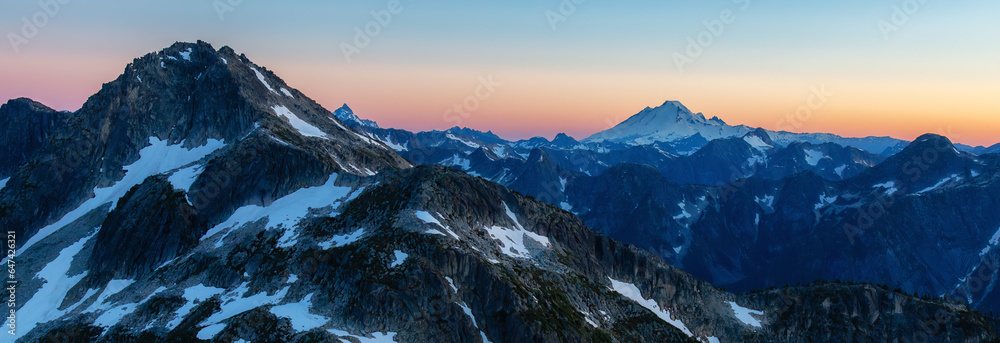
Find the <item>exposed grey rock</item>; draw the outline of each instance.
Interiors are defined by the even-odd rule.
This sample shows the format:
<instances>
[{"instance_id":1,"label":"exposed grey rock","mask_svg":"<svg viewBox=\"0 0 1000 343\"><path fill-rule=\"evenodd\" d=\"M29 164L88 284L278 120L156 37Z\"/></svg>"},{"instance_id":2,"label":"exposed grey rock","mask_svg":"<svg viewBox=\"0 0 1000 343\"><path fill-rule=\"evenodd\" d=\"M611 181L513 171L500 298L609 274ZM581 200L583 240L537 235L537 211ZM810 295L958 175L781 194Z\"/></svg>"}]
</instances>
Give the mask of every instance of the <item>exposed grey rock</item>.
<instances>
[{"instance_id":1,"label":"exposed grey rock","mask_svg":"<svg viewBox=\"0 0 1000 343\"><path fill-rule=\"evenodd\" d=\"M136 279L147 274L163 263L186 253L197 244L208 229L207 223L193 206L189 204L184 193L175 191L164 175L149 177L141 184L134 187L120 199L117 207L108 214L95 238L95 245L88 264L89 276L93 285L100 285L112 279Z\"/></svg>"}]
</instances>

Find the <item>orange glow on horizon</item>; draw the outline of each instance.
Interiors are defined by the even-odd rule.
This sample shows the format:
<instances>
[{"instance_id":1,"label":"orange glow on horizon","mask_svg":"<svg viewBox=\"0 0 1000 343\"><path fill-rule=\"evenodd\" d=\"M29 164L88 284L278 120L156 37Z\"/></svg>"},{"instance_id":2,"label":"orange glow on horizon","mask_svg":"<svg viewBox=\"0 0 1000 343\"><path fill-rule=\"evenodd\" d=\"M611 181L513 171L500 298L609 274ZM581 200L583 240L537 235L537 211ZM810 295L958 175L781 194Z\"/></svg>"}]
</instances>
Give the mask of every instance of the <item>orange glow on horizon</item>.
<instances>
[{"instance_id":1,"label":"orange glow on horizon","mask_svg":"<svg viewBox=\"0 0 1000 343\"><path fill-rule=\"evenodd\" d=\"M707 117L717 116L732 125L742 124L770 129L782 129L783 120L808 102L812 87L827 86L835 95L796 128L798 132L828 132L850 137L887 136L910 140L928 132L943 134L959 143L989 146L1000 142L1000 103L991 100L1000 92L1000 84L969 77L935 78L936 82L914 83L909 80L869 79L830 76L810 83L784 78L756 75L678 75L672 71L642 72L638 71L548 70L512 67L492 69L455 66L379 65L359 63L344 65L322 61L261 61L256 62L269 67L290 84L332 110L346 102L363 118L375 120L382 126L421 131L462 126L495 133L507 139L518 139L540 136L551 138L562 131L578 139L611 127L648 106L655 107L667 100L679 100L694 112L702 112ZM81 55L68 58L39 54L23 54L0 67L0 75L5 80L18 80L0 84L0 93L9 98L26 96L60 110L75 110L104 83L115 79L131 59L98 55ZM501 84L466 118L446 117L445 112L475 93L481 77L491 76Z\"/></svg>"}]
</instances>

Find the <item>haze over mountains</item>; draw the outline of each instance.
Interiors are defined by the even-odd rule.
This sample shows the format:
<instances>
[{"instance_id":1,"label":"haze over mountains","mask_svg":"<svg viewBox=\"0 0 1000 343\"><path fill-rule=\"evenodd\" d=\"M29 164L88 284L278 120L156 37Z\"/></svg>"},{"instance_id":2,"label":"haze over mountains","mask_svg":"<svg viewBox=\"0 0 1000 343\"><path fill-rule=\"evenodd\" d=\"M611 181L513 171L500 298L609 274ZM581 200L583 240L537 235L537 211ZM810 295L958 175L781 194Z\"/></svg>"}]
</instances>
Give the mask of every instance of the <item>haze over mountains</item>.
<instances>
[{"instance_id":1,"label":"haze over mountains","mask_svg":"<svg viewBox=\"0 0 1000 343\"><path fill-rule=\"evenodd\" d=\"M15 99L0 107L3 163L0 167L0 225L16 229L16 330L3 341L351 342L422 341L485 342L585 341L589 342L882 341L929 337L936 341L997 341L998 320L979 311L995 309L1000 216L995 215L1000 156L959 151L944 137L927 135L889 156L882 153L902 142L884 138L860 139L768 132L706 119L673 102L644 111L615 128L579 142L568 136L510 142L490 133L460 128L420 133L384 128L358 117L346 106L331 112L232 48L199 43L180 43L137 59L74 113L57 112L29 99Z\"/></svg>"}]
</instances>

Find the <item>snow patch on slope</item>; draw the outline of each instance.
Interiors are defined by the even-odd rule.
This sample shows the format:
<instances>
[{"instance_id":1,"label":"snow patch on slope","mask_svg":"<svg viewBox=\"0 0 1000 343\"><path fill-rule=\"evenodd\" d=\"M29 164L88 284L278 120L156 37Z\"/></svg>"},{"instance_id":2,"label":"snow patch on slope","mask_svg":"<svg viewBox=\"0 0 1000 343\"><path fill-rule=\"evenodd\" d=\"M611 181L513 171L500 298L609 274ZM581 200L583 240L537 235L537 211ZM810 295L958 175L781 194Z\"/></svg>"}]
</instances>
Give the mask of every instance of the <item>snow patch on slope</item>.
<instances>
[{"instance_id":1,"label":"snow patch on slope","mask_svg":"<svg viewBox=\"0 0 1000 343\"><path fill-rule=\"evenodd\" d=\"M998 231L994 233L994 234L992 237L989 242L992 245L996 245L1000 244L1000 229L998 229Z\"/></svg>"},{"instance_id":2,"label":"snow patch on slope","mask_svg":"<svg viewBox=\"0 0 1000 343\"><path fill-rule=\"evenodd\" d=\"M446 236L451 236L457 240L460 239L458 235L451 231L449 227L444 226L437 218L428 212L424 211L418 211L414 213L416 217L421 220L428 224L435 224L446 232L447 232L447 235L444 233L435 229L429 229L424 233L429 234L436 234Z\"/></svg>"},{"instance_id":3,"label":"snow patch on slope","mask_svg":"<svg viewBox=\"0 0 1000 343\"><path fill-rule=\"evenodd\" d=\"M213 314L204 321L205 325L197 334L198 338L207 340L210 339L223 330L226 327L221 322L232 317L264 305L274 304L284 298L290 287L286 287L272 295L263 292L251 295L249 293L249 283L243 283L240 287L233 291L225 294L221 298L221 309Z\"/></svg>"},{"instance_id":4,"label":"snow patch on slope","mask_svg":"<svg viewBox=\"0 0 1000 343\"><path fill-rule=\"evenodd\" d=\"M316 137L322 137L327 136L325 132L303 120L283 105L276 105L271 108L276 114L289 120L289 123L298 131L305 136Z\"/></svg>"},{"instance_id":5,"label":"snow patch on slope","mask_svg":"<svg viewBox=\"0 0 1000 343\"><path fill-rule=\"evenodd\" d=\"M934 190L952 181L957 181L961 180L961 176L960 178L958 174L954 174L949 177L943 179L936 184L918 192L916 193L919 194L923 194Z\"/></svg>"},{"instance_id":6,"label":"snow patch on slope","mask_svg":"<svg viewBox=\"0 0 1000 343\"><path fill-rule=\"evenodd\" d=\"M78 219L87 213L107 203L112 203L112 210L118 199L133 187L143 182L147 177L176 169L201 159L224 146L223 142L219 140L209 139L205 145L191 149L184 148L180 145L168 145L168 141L162 141L155 137L149 137L150 145L139 151L140 159L123 168L126 172L124 178L110 187L93 189L95 196L66 214L59 220L41 229L24 244L21 250L26 251L35 244L70 223Z\"/></svg>"},{"instance_id":7,"label":"snow patch on slope","mask_svg":"<svg viewBox=\"0 0 1000 343\"><path fill-rule=\"evenodd\" d=\"M825 193L821 195L820 196L819 201L816 205L815 203L814 209L817 210L821 209L836 202L839 197L837 196L827 197Z\"/></svg>"},{"instance_id":8,"label":"snow patch on slope","mask_svg":"<svg viewBox=\"0 0 1000 343\"><path fill-rule=\"evenodd\" d=\"M690 337L693 337L693 333L688 329L682 321L678 320L672 319L668 310L660 308L657 302L651 299L647 299L643 297L641 291L633 284L623 282L608 278L612 284L612 290L632 300L641 306L646 308L653 312L658 317L665 322L679 329Z\"/></svg>"},{"instance_id":9,"label":"snow patch on slope","mask_svg":"<svg viewBox=\"0 0 1000 343\"><path fill-rule=\"evenodd\" d=\"M743 139L754 148L762 152L768 149L772 148L772 146L763 141L760 137L756 136L747 136Z\"/></svg>"},{"instance_id":10,"label":"snow patch on slope","mask_svg":"<svg viewBox=\"0 0 1000 343\"><path fill-rule=\"evenodd\" d=\"M763 316L764 312L753 310L740 306L734 302L728 302L730 305L737 319L746 324L754 327L761 328L762 326L759 320L753 317L752 315Z\"/></svg>"},{"instance_id":11,"label":"snow patch on slope","mask_svg":"<svg viewBox=\"0 0 1000 343\"><path fill-rule=\"evenodd\" d=\"M179 170L173 173L168 177L168 181L172 184L175 189L187 192L200 174L202 166L200 165L195 165Z\"/></svg>"},{"instance_id":12,"label":"snow patch on slope","mask_svg":"<svg viewBox=\"0 0 1000 343\"><path fill-rule=\"evenodd\" d=\"M361 336L353 335L343 330L331 329L326 330L334 335L353 338L357 340L361 343L396 343L395 336L398 334L394 332L380 333L376 332L371 334L372 338Z\"/></svg>"},{"instance_id":13,"label":"snow patch on slope","mask_svg":"<svg viewBox=\"0 0 1000 343\"><path fill-rule=\"evenodd\" d=\"M471 169L471 162L468 158L463 158L457 154L452 157L444 160L437 164L445 166L452 167L456 167L464 171Z\"/></svg>"},{"instance_id":14,"label":"snow patch on slope","mask_svg":"<svg viewBox=\"0 0 1000 343\"><path fill-rule=\"evenodd\" d=\"M683 201L678 204L678 206L681 210L681 213L673 217L674 220L687 219L693 218L692 217L692 215L687 211L686 206L687 205L686 201Z\"/></svg>"},{"instance_id":15,"label":"snow patch on slope","mask_svg":"<svg viewBox=\"0 0 1000 343\"><path fill-rule=\"evenodd\" d=\"M312 307L311 303L312 293L305 297L302 301L298 302L275 306L270 309L271 313L278 317L287 318L290 320L293 330L299 332L308 331L322 326L332 320L331 318L310 313Z\"/></svg>"},{"instance_id":16,"label":"snow patch on slope","mask_svg":"<svg viewBox=\"0 0 1000 343\"><path fill-rule=\"evenodd\" d=\"M827 157L823 152L816 150L804 149L806 163L812 166L817 166L820 160Z\"/></svg>"},{"instance_id":17,"label":"snow patch on slope","mask_svg":"<svg viewBox=\"0 0 1000 343\"><path fill-rule=\"evenodd\" d=\"M199 284L200 285L191 286L184 290L183 295L186 302L184 305L176 310L174 319L167 323L166 328L171 330L181 323L186 316L200 303L213 297L218 294L225 292L225 290L220 288L210 287Z\"/></svg>"},{"instance_id":18,"label":"snow patch on slope","mask_svg":"<svg viewBox=\"0 0 1000 343\"><path fill-rule=\"evenodd\" d=\"M365 232L365 229L360 229L348 235L341 235L333 236L330 240L323 242L319 243L319 246L325 250L330 249L336 247L345 246L353 243L358 241Z\"/></svg>"},{"instance_id":19,"label":"snow patch on slope","mask_svg":"<svg viewBox=\"0 0 1000 343\"><path fill-rule=\"evenodd\" d=\"M103 291L92 305L83 312L93 312L103 310L108 310L110 307L103 305L107 300L110 297L120 292L137 281L134 280L110 280Z\"/></svg>"},{"instance_id":20,"label":"snow patch on slope","mask_svg":"<svg viewBox=\"0 0 1000 343\"><path fill-rule=\"evenodd\" d=\"M257 77L260 82L270 91L275 94L278 94L278 92L274 90L271 86L267 81L264 75L258 70L254 67L249 67L253 70Z\"/></svg>"},{"instance_id":21,"label":"snow patch on slope","mask_svg":"<svg viewBox=\"0 0 1000 343\"><path fill-rule=\"evenodd\" d=\"M476 143L464 140L450 133L449 133L445 135L448 138L459 142L465 145L474 149L476 149L480 148L480 145Z\"/></svg>"},{"instance_id":22,"label":"snow patch on slope","mask_svg":"<svg viewBox=\"0 0 1000 343\"><path fill-rule=\"evenodd\" d=\"M499 242L502 253L514 258L521 258L526 259L532 257L525 243L529 240L546 247L552 247L551 243L547 237L528 231L520 224L515 215L505 203L503 203L507 215L514 223L516 229L510 229L498 226L484 227L484 230L495 240Z\"/></svg>"},{"instance_id":23,"label":"snow patch on slope","mask_svg":"<svg viewBox=\"0 0 1000 343\"><path fill-rule=\"evenodd\" d=\"M843 173L847 167L847 165L842 165L836 168L835 167L835 172L838 176L843 177Z\"/></svg>"},{"instance_id":24,"label":"snow patch on slope","mask_svg":"<svg viewBox=\"0 0 1000 343\"><path fill-rule=\"evenodd\" d=\"M890 181L884 183L873 185L873 188L882 188L887 190L885 194L892 195L898 191L899 190L895 187L895 183L894 181Z\"/></svg>"},{"instance_id":25,"label":"snow patch on slope","mask_svg":"<svg viewBox=\"0 0 1000 343\"><path fill-rule=\"evenodd\" d=\"M408 258L408 254L400 250L395 250L394 253L394 261L390 264L389 268L394 268L405 263L406 259Z\"/></svg>"},{"instance_id":26,"label":"snow patch on slope","mask_svg":"<svg viewBox=\"0 0 1000 343\"><path fill-rule=\"evenodd\" d=\"M392 142L391 137L391 135L387 135L384 140L383 138L378 137L379 140L394 150L398 152L406 151L409 150L408 146L409 142L408 143L407 141L405 145L402 145Z\"/></svg>"},{"instance_id":27,"label":"snow patch on slope","mask_svg":"<svg viewBox=\"0 0 1000 343\"><path fill-rule=\"evenodd\" d=\"M768 210L772 210L773 208L775 197L772 195L765 195L762 197L756 197L755 195L755 202L756 202L762 207Z\"/></svg>"},{"instance_id":28,"label":"snow patch on slope","mask_svg":"<svg viewBox=\"0 0 1000 343\"><path fill-rule=\"evenodd\" d=\"M75 257L83 248L86 242L96 234L81 239L68 247L63 249L55 259L45 265L46 266L33 277L45 280L41 288L22 306L22 310L17 313L17 331L26 333L33 329L37 324L51 321L62 316L66 312L58 310L68 291L87 275L87 272L74 276L68 276L70 266Z\"/></svg>"},{"instance_id":29,"label":"snow patch on slope","mask_svg":"<svg viewBox=\"0 0 1000 343\"><path fill-rule=\"evenodd\" d=\"M183 59L187 61L192 61L190 56L192 52L192 48L188 47L185 51L178 52L182 59Z\"/></svg>"},{"instance_id":30,"label":"snow patch on slope","mask_svg":"<svg viewBox=\"0 0 1000 343\"><path fill-rule=\"evenodd\" d=\"M320 186L300 189L290 194L276 200L266 207L255 205L250 205L239 208L225 221L215 226L202 236L202 240L212 237L221 232L230 230L239 225L257 221L263 218L267 218L266 227L273 228L280 226L287 230L279 242L279 247L288 247L294 245L297 234L294 225L307 215L311 208L322 208L328 206L337 207L337 204L347 201L350 195L354 193L350 187L342 187L334 185L338 174L332 174L326 183ZM221 246L224 235L218 239L217 246Z\"/></svg>"}]
</instances>

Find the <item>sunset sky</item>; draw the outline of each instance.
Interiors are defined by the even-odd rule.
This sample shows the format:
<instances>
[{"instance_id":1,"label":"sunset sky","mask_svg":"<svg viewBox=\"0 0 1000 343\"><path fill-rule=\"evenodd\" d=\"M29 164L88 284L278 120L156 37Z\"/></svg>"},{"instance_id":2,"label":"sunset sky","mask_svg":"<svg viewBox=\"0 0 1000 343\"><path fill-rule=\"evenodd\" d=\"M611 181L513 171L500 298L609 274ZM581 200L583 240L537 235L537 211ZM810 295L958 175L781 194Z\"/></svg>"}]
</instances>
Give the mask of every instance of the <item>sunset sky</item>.
<instances>
[{"instance_id":1,"label":"sunset sky","mask_svg":"<svg viewBox=\"0 0 1000 343\"><path fill-rule=\"evenodd\" d=\"M0 14L0 29L6 39L0 50L0 98L29 97L61 110L75 110L105 82L115 79L132 59L179 41L205 40L217 48L227 45L272 70L289 83L332 110L347 102L361 117L376 120L382 126L418 130L445 129L456 125L492 131L511 140L566 132L579 139L605 129L650 106L677 99L693 110L734 123L778 129L821 88L832 94L826 102L816 103L806 120L793 120L798 132L833 132L847 136L887 135L910 140L928 131L947 135L956 141L979 146L1000 143L1000 2L985 0L923 1L797 1L787 0L645 1L547 0L465 1L403 0L390 20L380 23L371 12L387 11L390 1L300 1L182 0L166 2L58 0L64 2L52 16L36 1L6 1ZM370 43L348 59L343 52L344 43L354 45L357 30L378 29ZM477 104L467 118L445 112L461 103ZM25 36L24 25L33 19L44 24ZM477 90L483 79L494 80L493 91ZM26 42L11 44L12 35L25 37ZM684 56L683 72L676 64L677 56Z\"/></svg>"}]
</instances>

